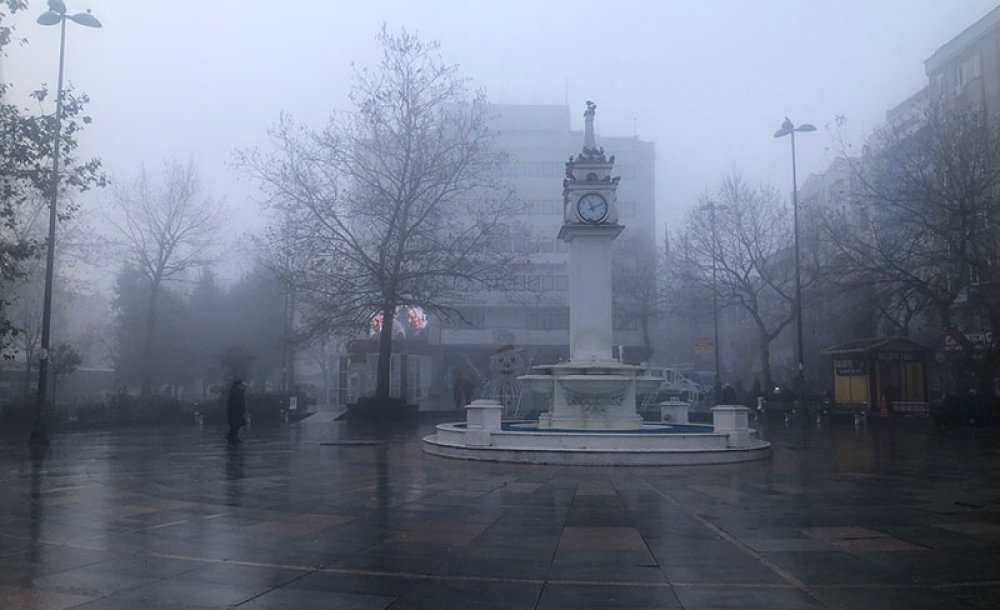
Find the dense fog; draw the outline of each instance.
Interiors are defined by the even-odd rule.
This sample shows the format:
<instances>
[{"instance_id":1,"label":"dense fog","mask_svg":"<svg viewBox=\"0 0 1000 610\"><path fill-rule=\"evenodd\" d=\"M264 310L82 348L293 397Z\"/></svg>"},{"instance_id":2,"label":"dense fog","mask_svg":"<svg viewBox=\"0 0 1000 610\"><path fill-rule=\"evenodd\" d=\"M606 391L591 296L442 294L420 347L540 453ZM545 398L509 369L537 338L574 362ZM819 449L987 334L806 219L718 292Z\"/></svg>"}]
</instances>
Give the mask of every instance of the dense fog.
<instances>
[{"instance_id":1,"label":"dense fog","mask_svg":"<svg viewBox=\"0 0 1000 610\"><path fill-rule=\"evenodd\" d=\"M862 2L655 2L373 3L187 3L106 1L69 3L67 16L90 10L101 26L68 20L65 45L64 173L58 229L51 344L72 347L74 367L110 371L100 383L117 392L207 396L232 376L259 376L257 390L294 389L297 370L309 370L311 391L334 403L347 340L378 337L388 316L402 338L433 332L482 331L483 354L435 364L430 388L440 395L463 375L489 377L487 358L496 346L525 344L530 333L568 329L566 251L555 239L564 158L579 151L586 99L598 102L597 144L620 157L622 224L631 229L616 247L615 326L618 359L694 363L694 369L724 369L744 387L789 383L793 372L794 289L813 291L813 316L829 316L814 303L831 303L819 245L790 267L792 160L787 140L773 138L785 118L817 129L798 137L796 155L798 186L876 145L893 147L883 130L889 113L929 85L924 60L993 8L991 0ZM408 232L395 250L396 217L371 203L392 189L379 182L400 149L377 138L397 134L384 55L392 45L425 44L416 55L456 88L437 92L446 133L426 131L438 146L459 142L468 155L449 161L447 185L424 190L416 212L440 223ZM33 363L39 359L47 192L25 190L6 228L8 243L24 245L5 280L6 355L26 370L5 382L8 397L30 390ZM26 116L54 113L60 29L35 23L46 3L7 1L0 19L11 31L2 55L3 101ZM883 323L810 335L810 357L851 334L882 334L902 315L907 333L915 311L932 305L896 290ZM509 303L539 309L522 321L468 307L463 298L493 290ZM520 130L561 130L562 143L530 161ZM707 339L712 321L721 315L735 351L720 363ZM547 108L533 125L512 119L519 107ZM684 262L663 260L663 251L685 252ZM864 298L837 294L837 302L855 305ZM39 100L30 94L44 84L49 92ZM729 210L708 222L705 210ZM50 160L41 152L35 178ZM858 252L870 245L837 242ZM750 239L754 256L739 258ZM740 286L741 274L759 284Z\"/></svg>"}]
</instances>

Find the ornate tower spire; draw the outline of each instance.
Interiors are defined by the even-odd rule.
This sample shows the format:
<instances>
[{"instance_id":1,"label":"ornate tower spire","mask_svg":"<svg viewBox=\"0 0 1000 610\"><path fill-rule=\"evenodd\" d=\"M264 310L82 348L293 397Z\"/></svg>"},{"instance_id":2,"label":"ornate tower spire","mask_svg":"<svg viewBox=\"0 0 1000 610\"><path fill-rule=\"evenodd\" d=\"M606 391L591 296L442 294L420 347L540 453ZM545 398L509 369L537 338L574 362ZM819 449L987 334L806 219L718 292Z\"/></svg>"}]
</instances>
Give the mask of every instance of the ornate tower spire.
<instances>
[{"instance_id":1,"label":"ornate tower spire","mask_svg":"<svg viewBox=\"0 0 1000 610\"><path fill-rule=\"evenodd\" d=\"M585 120L585 127L583 148L584 152L596 149L596 144L594 130L594 117L596 109L596 104L589 100L586 101L587 109L584 114Z\"/></svg>"}]
</instances>

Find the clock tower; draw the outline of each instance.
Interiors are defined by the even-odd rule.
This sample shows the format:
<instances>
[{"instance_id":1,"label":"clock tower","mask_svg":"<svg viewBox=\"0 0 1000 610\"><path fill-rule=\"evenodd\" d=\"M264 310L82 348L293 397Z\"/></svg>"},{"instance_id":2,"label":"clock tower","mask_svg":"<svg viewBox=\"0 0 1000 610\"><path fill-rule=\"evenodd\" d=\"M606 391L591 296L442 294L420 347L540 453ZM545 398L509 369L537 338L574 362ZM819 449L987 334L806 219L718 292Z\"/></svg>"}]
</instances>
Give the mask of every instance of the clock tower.
<instances>
[{"instance_id":1,"label":"clock tower","mask_svg":"<svg viewBox=\"0 0 1000 610\"><path fill-rule=\"evenodd\" d=\"M558 237L569 244L570 362L612 362L612 278L611 245L625 227L618 222L619 214L616 194L619 177L612 177L615 156L606 157L603 148L596 147L594 129L595 104L588 100L585 114L584 142L582 152L570 158L566 165L566 176L563 183L564 219Z\"/></svg>"}]
</instances>

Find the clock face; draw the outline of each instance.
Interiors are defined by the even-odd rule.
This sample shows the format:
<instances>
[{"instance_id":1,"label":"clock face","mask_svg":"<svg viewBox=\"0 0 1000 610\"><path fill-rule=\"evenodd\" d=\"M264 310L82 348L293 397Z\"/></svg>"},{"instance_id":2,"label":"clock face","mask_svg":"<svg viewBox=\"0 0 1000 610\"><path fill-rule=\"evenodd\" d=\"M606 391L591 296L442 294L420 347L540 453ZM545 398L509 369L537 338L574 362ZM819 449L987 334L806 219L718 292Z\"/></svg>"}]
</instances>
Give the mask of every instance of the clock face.
<instances>
[{"instance_id":1,"label":"clock face","mask_svg":"<svg viewBox=\"0 0 1000 610\"><path fill-rule=\"evenodd\" d=\"M607 217L608 211L608 204L605 198L599 194L595 193L589 193L582 196L578 201L578 215L584 221L590 223L598 223L602 221Z\"/></svg>"}]
</instances>

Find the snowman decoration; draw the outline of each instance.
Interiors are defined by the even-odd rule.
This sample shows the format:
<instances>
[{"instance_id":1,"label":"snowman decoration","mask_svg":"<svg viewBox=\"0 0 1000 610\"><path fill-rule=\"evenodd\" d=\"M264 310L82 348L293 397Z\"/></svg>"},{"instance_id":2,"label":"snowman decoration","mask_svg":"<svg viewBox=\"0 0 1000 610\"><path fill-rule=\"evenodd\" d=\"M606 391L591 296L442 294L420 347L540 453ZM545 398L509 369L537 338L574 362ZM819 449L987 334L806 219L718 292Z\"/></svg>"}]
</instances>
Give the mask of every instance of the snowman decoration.
<instances>
[{"instance_id":1,"label":"snowman decoration","mask_svg":"<svg viewBox=\"0 0 1000 610\"><path fill-rule=\"evenodd\" d=\"M524 374L525 368L525 361L523 350L517 349L510 343L505 343L497 348L496 352L489 358L489 365L490 377L483 386L482 393L484 398L500 401L504 408L504 415L508 418L515 417L522 391L521 384L517 377Z\"/></svg>"}]
</instances>

